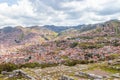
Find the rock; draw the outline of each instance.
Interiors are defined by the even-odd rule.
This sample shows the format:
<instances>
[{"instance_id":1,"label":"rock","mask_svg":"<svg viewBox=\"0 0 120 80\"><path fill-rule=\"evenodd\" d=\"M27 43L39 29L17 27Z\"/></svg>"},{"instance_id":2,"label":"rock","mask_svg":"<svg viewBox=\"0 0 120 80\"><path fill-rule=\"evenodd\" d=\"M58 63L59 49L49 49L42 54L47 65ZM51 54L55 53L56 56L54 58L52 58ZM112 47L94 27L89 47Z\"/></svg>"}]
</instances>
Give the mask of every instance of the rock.
<instances>
[{"instance_id":1,"label":"rock","mask_svg":"<svg viewBox=\"0 0 120 80\"><path fill-rule=\"evenodd\" d=\"M15 77L19 76L19 75L24 77L25 78L32 80L36 80L36 79L29 75L24 72L25 71L19 70L15 70L12 72L7 72L5 71L1 73L4 74L8 74L8 77L11 78L11 77Z\"/></svg>"},{"instance_id":2,"label":"rock","mask_svg":"<svg viewBox=\"0 0 120 80\"><path fill-rule=\"evenodd\" d=\"M61 77L59 80L74 80L74 79L64 75L62 76Z\"/></svg>"},{"instance_id":3,"label":"rock","mask_svg":"<svg viewBox=\"0 0 120 80\"><path fill-rule=\"evenodd\" d=\"M111 76L118 78L120 78L120 74L118 73L114 74Z\"/></svg>"},{"instance_id":4,"label":"rock","mask_svg":"<svg viewBox=\"0 0 120 80\"><path fill-rule=\"evenodd\" d=\"M76 75L85 76L86 76L90 78L97 79L103 79L103 76L101 76L93 74L82 72L78 72L80 73Z\"/></svg>"},{"instance_id":5,"label":"rock","mask_svg":"<svg viewBox=\"0 0 120 80\"><path fill-rule=\"evenodd\" d=\"M90 77L96 79L102 79L103 77L98 75L92 74L87 73L89 74L87 74L89 78Z\"/></svg>"},{"instance_id":6,"label":"rock","mask_svg":"<svg viewBox=\"0 0 120 80\"><path fill-rule=\"evenodd\" d=\"M3 75L9 75L10 73L11 72L3 71L0 73Z\"/></svg>"}]
</instances>

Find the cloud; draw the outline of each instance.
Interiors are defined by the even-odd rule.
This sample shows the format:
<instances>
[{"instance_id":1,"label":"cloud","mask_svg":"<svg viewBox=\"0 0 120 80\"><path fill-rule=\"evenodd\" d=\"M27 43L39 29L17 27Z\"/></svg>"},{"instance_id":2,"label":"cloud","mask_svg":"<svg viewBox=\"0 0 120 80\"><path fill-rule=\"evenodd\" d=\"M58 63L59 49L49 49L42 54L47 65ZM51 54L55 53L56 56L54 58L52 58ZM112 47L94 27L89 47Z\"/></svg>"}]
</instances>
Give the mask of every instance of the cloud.
<instances>
[{"instance_id":1,"label":"cloud","mask_svg":"<svg viewBox=\"0 0 120 80\"><path fill-rule=\"evenodd\" d=\"M36 14L34 12L33 6L32 8L30 1L29 3L29 0L20 0L22 1L18 1L17 3L10 6L6 3L0 3L0 16L1 14L0 20L4 22L0 24L1 25L15 25L25 23L20 19L27 17L36 17ZM29 21L29 18L28 19Z\"/></svg>"},{"instance_id":2,"label":"cloud","mask_svg":"<svg viewBox=\"0 0 120 80\"><path fill-rule=\"evenodd\" d=\"M75 14L75 15L74 15L70 13L69 12L69 11L66 11L66 13L68 13L70 19L70 16L74 18L71 18L77 20L78 22L85 23L96 23L101 22L112 19L118 19L118 18L120 15L120 8L119 3L120 5L120 0L115 0L117 1L111 0L100 0L102 1L98 0L84 0L80 1L74 1L63 3L62 2L62 7L69 8L71 8L70 12L71 10L71 12ZM78 14L76 16L75 12L76 13ZM78 17L78 20L77 19Z\"/></svg>"},{"instance_id":3,"label":"cloud","mask_svg":"<svg viewBox=\"0 0 120 80\"><path fill-rule=\"evenodd\" d=\"M0 26L17 25L29 26L32 25L44 25L48 24L61 25L71 25L86 24L102 22L107 20L114 19L120 19L120 8L119 3L120 5L120 0L49 0L16 0L14 3L9 0L2 0L0 3Z\"/></svg>"}]
</instances>

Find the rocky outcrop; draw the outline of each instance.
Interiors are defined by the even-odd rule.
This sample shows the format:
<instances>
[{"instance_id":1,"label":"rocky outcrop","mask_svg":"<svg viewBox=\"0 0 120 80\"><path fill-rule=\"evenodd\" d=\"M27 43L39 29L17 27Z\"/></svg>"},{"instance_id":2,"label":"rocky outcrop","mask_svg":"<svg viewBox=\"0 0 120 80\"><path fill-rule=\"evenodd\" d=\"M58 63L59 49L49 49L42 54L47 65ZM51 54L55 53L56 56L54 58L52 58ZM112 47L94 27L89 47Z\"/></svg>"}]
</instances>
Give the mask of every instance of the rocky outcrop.
<instances>
[{"instance_id":1,"label":"rocky outcrop","mask_svg":"<svg viewBox=\"0 0 120 80\"><path fill-rule=\"evenodd\" d=\"M58 80L74 80L74 79L68 76L65 75L61 76L62 77Z\"/></svg>"},{"instance_id":2,"label":"rocky outcrop","mask_svg":"<svg viewBox=\"0 0 120 80\"><path fill-rule=\"evenodd\" d=\"M8 75L12 72L3 71L0 73L3 75Z\"/></svg>"},{"instance_id":3,"label":"rocky outcrop","mask_svg":"<svg viewBox=\"0 0 120 80\"><path fill-rule=\"evenodd\" d=\"M120 78L120 73L116 73L116 74L111 75L116 78Z\"/></svg>"},{"instance_id":4,"label":"rocky outcrop","mask_svg":"<svg viewBox=\"0 0 120 80\"><path fill-rule=\"evenodd\" d=\"M81 76L88 77L92 79L100 79L100 80L104 78L105 77L93 74L82 72L78 72L80 73L76 73L76 75Z\"/></svg>"},{"instance_id":5,"label":"rocky outcrop","mask_svg":"<svg viewBox=\"0 0 120 80\"><path fill-rule=\"evenodd\" d=\"M8 77L9 78L14 77L21 76L27 79L32 80L37 80L35 78L29 75L23 71L21 70L14 70L13 72L9 72L3 71L2 73L3 75L7 75Z\"/></svg>"}]
</instances>

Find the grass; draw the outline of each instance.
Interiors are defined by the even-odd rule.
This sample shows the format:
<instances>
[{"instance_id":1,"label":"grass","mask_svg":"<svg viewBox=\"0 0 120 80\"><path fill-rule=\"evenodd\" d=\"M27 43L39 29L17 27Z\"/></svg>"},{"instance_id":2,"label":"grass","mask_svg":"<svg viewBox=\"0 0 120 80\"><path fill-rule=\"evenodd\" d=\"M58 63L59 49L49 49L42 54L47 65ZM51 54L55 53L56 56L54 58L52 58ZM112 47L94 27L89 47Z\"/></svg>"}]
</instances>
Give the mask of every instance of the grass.
<instances>
[{"instance_id":1,"label":"grass","mask_svg":"<svg viewBox=\"0 0 120 80\"><path fill-rule=\"evenodd\" d=\"M99 68L100 65L104 65L102 64L97 63L94 63L86 65L90 67L89 68L82 70L84 71L93 70L97 68Z\"/></svg>"},{"instance_id":2,"label":"grass","mask_svg":"<svg viewBox=\"0 0 120 80\"><path fill-rule=\"evenodd\" d=\"M105 71L111 73L120 73L120 70L115 69L111 68L108 66L101 66L100 68Z\"/></svg>"},{"instance_id":3,"label":"grass","mask_svg":"<svg viewBox=\"0 0 120 80\"><path fill-rule=\"evenodd\" d=\"M111 68L107 63L95 63L87 65L89 66L89 68L82 71L88 72L86 71L93 71L91 70L99 69L109 73L120 73L120 71L116 69ZM119 64L115 66L120 66Z\"/></svg>"},{"instance_id":4,"label":"grass","mask_svg":"<svg viewBox=\"0 0 120 80\"><path fill-rule=\"evenodd\" d=\"M47 66L47 64L41 65L39 65L43 67L31 68L27 68L26 66L21 68L22 70L31 76L38 78L43 78L43 77L48 75L52 78L56 78L54 80L59 78L61 75L62 73L62 75L64 74L68 76L70 76L77 79L74 80L79 80L79 78L82 79L86 79L87 77L88 76L83 77L85 76L76 76L75 73L78 72L82 71L87 73L87 72L96 70L100 69L98 70L105 72L109 74L112 74L119 73L120 71L116 70L117 69L110 68L110 64L109 66L106 61L102 62L102 61L97 63L83 64L85 65L81 64L78 64L74 66L57 66L55 63L53 68L53 64L52 66L45 67ZM24 78L20 77L12 77L14 78L5 79L8 80L17 80L17 79L21 80L25 80ZM5 78L1 76L4 76L0 74L0 80L5 80L2 78ZM116 66L120 66L118 63L117 65L113 65ZM27 63L26 65L28 65ZM37 74L36 72L37 70Z\"/></svg>"},{"instance_id":5,"label":"grass","mask_svg":"<svg viewBox=\"0 0 120 80\"><path fill-rule=\"evenodd\" d=\"M28 80L28 79L23 78L22 76L17 76L18 77L6 78L4 75L0 74L0 80ZM5 78L6 78L6 79Z\"/></svg>"},{"instance_id":6,"label":"grass","mask_svg":"<svg viewBox=\"0 0 120 80\"><path fill-rule=\"evenodd\" d=\"M117 64L115 65L112 66L119 67L120 67L120 64Z\"/></svg>"},{"instance_id":7,"label":"grass","mask_svg":"<svg viewBox=\"0 0 120 80\"><path fill-rule=\"evenodd\" d=\"M69 59L68 56L61 56L62 59L67 60Z\"/></svg>"},{"instance_id":8,"label":"grass","mask_svg":"<svg viewBox=\"0 0 120 80\"><path fill-rule=\"evenodd\" d=\"M0 73L0 80L4 80L3 77L2 73L1 75Z\"/></svg>"}]
</instances>

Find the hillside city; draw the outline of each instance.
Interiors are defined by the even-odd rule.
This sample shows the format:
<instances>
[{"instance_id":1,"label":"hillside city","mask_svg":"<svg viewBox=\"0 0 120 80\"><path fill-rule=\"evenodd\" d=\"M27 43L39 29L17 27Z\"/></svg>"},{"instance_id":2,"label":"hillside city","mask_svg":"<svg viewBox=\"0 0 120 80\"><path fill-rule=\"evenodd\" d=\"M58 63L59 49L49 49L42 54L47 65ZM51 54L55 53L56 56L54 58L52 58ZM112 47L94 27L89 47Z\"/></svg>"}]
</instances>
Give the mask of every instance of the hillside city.
<instances>
[{"instance_id":1,"label":"hillside city","mask_svg":"<svg viewBox=\"0 0 120 80\"><path fill-rule=\"evenodd\" d=\"M119 80L120 78L120 21L118 20L111 20L102 23L83 25L62 27L51 25L42 26L38 26L22 27L23 26L10 27L10 26L0 29L0 80L53 80Z\"/></svg>"}]
</instances>

